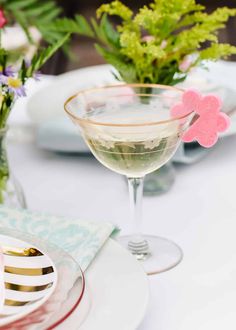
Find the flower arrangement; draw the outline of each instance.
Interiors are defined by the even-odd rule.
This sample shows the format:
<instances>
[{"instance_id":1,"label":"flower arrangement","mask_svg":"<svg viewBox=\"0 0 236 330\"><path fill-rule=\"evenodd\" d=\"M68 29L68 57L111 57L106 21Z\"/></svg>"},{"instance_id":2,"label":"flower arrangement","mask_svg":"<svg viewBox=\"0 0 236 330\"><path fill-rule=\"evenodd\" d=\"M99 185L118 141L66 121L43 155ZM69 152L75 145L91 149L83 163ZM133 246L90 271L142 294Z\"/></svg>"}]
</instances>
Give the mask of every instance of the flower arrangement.
<instances>
[{"instance_id":1,"label":"flower arrangement","mask_svg":"<svg viewBox=\"0 0 236 330\"><path fill-rule=\"evenodd\" d=\"M34 40L31 34L31 27L37 28L41 35L41 37L47 45L38 49L30 61L24 58L24 53L18 55L17 63L13 62L11 54L2 47L0 37L0 202L12 206L20 206L25 207L25 201L19 185L12 176L9 169L5 144L5 139L7 128L7 120L15 102L18 98L26 95L26 82L31 78L37 79L39 70L46 61L61 47L66 44L72 32L61 32L54 29L52 32L48 26L56 18L60 22L59 14L61 13L61 9L57 6L55 1L51 0L39 1L41 0L0 0L0 36L5 26L17 23L22 28L26 35L29 43L34 44Z\"/></svg>"},{"instance_id":2,"label":"flower arrangement","mask_svg":"<svg viewBox=\"0 0 236 330\"><path fill-rule=\"evenodd\" d=\"M236 16L236 10L225 7L219 8L208 15L203 5L197 4L195 0L155 0L148 5L140 8L136 15L129 7L117 0L100 6L97 11L97 20L93 18L89 21L83 20L80 33L95 39L95 47L108 63L112 64L119 73L118 79L131 83L135 82L142 83L157 83L169 85L174 85L184 80L191 68L201 64L205 60L217 60L236 53L236 47L223 43L218 42L218 30L224 28L226 23L231 16ZM70 19L64 19L62 25L60 21L55 22L53 29L57 28L60 32L71 32L77 27ZM118 16L119 23L115 26L111 23L110 16Z\"/></svg>"},{"instance_id":3,"label":"flower arrangement","mask_svg":"<svg viewBox=\"0 0 236 330\"><path fill-rule=\"evenodd\" d=\"M115 66L119 72L122 79L128 82L157 83L173 85L184 80L191 69L200 64L204 60L216 60L222 57L226 57L232 54L236 54L236 47L226 44L219 44L217 34L218 30L224 27L229 17L236 15L236 9L230 9L226 7L219 8L209 15L205 11L205 7L199 4L196 4L195 0L156 0L150 4L140 9L136 15L126 6L119 1L114 1L108 4L102 5L97 11L97 16L100 22L96 31L100 31L96 35L100 43L95 46L98 51L107 61ZM107 16L115 15L119 17L121 21L116 29L111 28ZM202 49L205 44L206 48Z\"/></svg>"},{"instance_id":4,"label":"flower arrangement","mask_svg":"<svg viewBox=\"0 0 236 330\"><path fill-rule=\"evenodd\" d=\"M230 9L226 7L219 8L208 15L203 5L197 4L195 0L152 0L149 5L144 6L135 13L120 1L116 0L101 5L97 11L97 17L89 20L81 19L80 29L79 33L91 37L95 42L95 48L102 57L116 69L115 75L117 79L129 83L149 83L169 85L174 85L185 80L191 69L201 64L205 65L207 60L216 60L227 57L232 54L236 54L236 47L218 41L218 31L223 28L230 17L236 16L236 9ZM146 184L147 194L153 194L167 190L158 181L158 173L154 172L149 178L151 191ZM69 32L77 28L73 21L64 18L63 24L55 22L54 27L63 32ZM171 171L167 167L160 181L168 187L170 186ZM203 140L200 133L199 120L195 127L195 136L198 129L201 141ZM217 136L214 132L212 140L214 142ZM204 141L204 145L210 145L210 141ZM217 125L216 130L220 128Z\"/></svg>"}]
</instances>

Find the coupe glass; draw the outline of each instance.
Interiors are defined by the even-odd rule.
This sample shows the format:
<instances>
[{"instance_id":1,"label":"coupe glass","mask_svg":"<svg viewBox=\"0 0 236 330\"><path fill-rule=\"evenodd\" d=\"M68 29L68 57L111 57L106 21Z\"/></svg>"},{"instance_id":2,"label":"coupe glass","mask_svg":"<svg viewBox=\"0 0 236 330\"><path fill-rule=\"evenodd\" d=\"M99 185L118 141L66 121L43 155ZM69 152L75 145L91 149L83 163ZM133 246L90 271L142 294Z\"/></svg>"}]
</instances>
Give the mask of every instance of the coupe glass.
<instances>
[{"instance_id":1,"label":"coupe glass","mask_svg":"<svg viewBox=\"0 0 236 330\"><path fill-rule=\"evenodd\" d=\"M95 157L105 166L114 171L127 177L128 181L132 219L135 232L129 236L121 237L120 240L143 265L148 274L160 273L177 265L182 260L182 251L176 244L164 238L141 234L142 204L143 186L144 176L162 167L172 157L180 143L182 134L189 126L193 117L193 113L177 118L171 118L170 108L181 101L183 90L168 86L148 84L118 84L120 85L109 86L81 91L67 100L65 104L65 110L75 124L79 127L83 137Z\"/></svg>"}]
</instances>

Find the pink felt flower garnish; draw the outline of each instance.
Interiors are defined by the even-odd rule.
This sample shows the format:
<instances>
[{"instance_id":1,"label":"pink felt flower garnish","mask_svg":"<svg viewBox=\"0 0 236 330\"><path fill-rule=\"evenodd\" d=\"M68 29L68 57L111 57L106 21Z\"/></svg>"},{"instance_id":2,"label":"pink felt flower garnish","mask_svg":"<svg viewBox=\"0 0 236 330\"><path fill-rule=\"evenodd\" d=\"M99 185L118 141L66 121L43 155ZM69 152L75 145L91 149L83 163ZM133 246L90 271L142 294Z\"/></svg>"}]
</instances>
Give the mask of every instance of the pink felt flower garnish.
<instances>
[{"instance_id":1,"label":"pink felt flower garnish","mask_svg":"<svg viewBox=\"0 0 236 330\"><path fill-rule=\"evenodd\" d=\"M213 95L202 96L201 94L194 90L189 90L183 93L182 102L172 107L171 112L172 117L177 117L186 115L189 113L194 112L199 116L182 136L182 141L187 142L191 142L197 140L199 144L207 148L211 147L217 142L218 138L218 133L227 130L230 124L230 120L228 116L224 113L220 112L221 106L221 100L217 96Z\"/></svg>"},{"instance_id":2,"label":"pink felt flower garnish","mask_svg":"<svg viewBox=\"0 0 236 330\"><path fill-rule=\"evenodd\" d=\"M0 28L2 28L7 24L7 20L5 16L4 17L4 13L2 9L0 9Z\"/></svg>"}]
</instances>

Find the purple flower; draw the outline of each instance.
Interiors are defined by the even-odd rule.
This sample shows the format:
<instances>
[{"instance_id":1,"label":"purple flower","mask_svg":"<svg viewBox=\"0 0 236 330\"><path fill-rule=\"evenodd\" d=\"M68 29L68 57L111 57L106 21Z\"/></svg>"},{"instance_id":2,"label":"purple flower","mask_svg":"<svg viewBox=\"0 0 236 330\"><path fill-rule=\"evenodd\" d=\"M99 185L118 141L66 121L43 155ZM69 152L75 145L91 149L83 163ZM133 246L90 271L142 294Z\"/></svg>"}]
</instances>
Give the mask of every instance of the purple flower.
<instances>
[{"instance_id":1,"label":"purple flower","mask_svg":"<svg viewBox=\"0 0 236 330\"><path fill-rule=\"evenodd\" d=\"M36 81L40 81L42 75L40 71L36 71L33 75L32 78L36 80Z\"/></svg>"},{"instance_id":2,"label":"purple flower","mask_svg":"<svg viewBox=\"0 0 236 330\"><path fill-rule=\"evenodd\" d=\"M15 97L27 96L26 95L25 88L21 80L22 79L17 78L17 77L12 67L13 66L9 66L4 69L4 71L0 66L0 85L2 85L8 92L13 93Z\"/></svg>"},{"instance_id":3,"label":"purple flower","mask_svg":"<svg viewBox=\"0 0 236 330\"><path fill-rule=\"evenodd\" d=\"M10 66L6 67L6 69L4 70L4 74L9 77L9 76L13 77L14 75L14 71L12 66Z\"/></svg>"},{"instance_id":4,"label":"purple flower","mask_svg":"<svg viewBox=\"0 0 236 330\"><path fill-rule=\"evenodd\" d=\"M0 71L0 83L6 85L7 83L7 76L3 75Z\"/></svg>"},{"instance_id":5,"label":"purple flower","mask_svg":"<svg viewBox=\"0 0 236 330\"><path fill-rule=\"evenodd\" d=\"M20 79L16 78L9 76L11 77L5 77L7 76L0 75L0 82L1 82L6 85L7 85L9 91L13 93L15 96L16 97L26 96L25 88L22 83Z\"/></svg>"},{"instance_id":6,"label":"purple flower","mask_svg":"<svg viewBox=\"0 0 236 330\"><path fill-rule=\"evenodd\" d=\"M24 88L23 84L21 87L15 88L9 87L9 91L13 92L17 98L18 95L18 97L22 97L26 96L25 86Z\"/></svg>"},{"instance_id":7,"label":"purple flower","mask_svg":"<svg viewBox=\"0 0 236 330\"><path fill-rule=\"evenodd\" d=\"M0 75L3 75L9 77L9 76L13 77L14 75L14 71L12 67L13 66L9 66L5 68L5 69L4 71L2 67L0 67Z\"/></svg>"}]
</instances>

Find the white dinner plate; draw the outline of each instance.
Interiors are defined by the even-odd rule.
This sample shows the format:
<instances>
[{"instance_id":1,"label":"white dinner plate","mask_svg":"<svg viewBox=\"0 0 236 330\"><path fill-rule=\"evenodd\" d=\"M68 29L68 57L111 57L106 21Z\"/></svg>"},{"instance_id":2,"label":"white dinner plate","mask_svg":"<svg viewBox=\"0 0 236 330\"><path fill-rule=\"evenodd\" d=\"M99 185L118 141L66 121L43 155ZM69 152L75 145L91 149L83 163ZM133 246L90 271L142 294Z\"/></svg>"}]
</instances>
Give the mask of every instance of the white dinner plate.
<instances>
[{"instance_id":1,"label":"white dinner plate","mask_svg":"<svg viewBox=\"0 0 236 330\"><path fill-rule=\"evenodd\" d=\"M148 279L141 266L132 255L112 239L109 239L86 272L85 274L89 289L92 303L90 312L79 330L135 330L144 318L148 303L149 293ZM76 309L70 318L69 318L61 325L60 330L67 329L73 330L79 328L75 327L77 310Z\"/></svg>"},{"instance_id":2,"label":"white dinner plate","mask_svg":"<svg viewBox=\"0 0 236 330\"><path fill-rule=\"evenodd\" d=\"M5 298L5 302L0 314L0 327L22 318L36 310L48 300L56 288L57 280L57 271L51 258L45 254L40 250L24 241L4 234L0 234L0 242L3 249L4 261ZM17 253L22 251L28 248L37 249L36 255L23 256Z\"/></svg>"},{"instance_id":3,"label":"white dinner plate","mask_svg":"<svg viewBox=\"0 0 236 330\"><path fill-rule=\"evenodd\" d=\"M109 65L97 65L76 70L65 73L58 76L53 79L52 83L40 89L31 96L27 104L27 110L30 117L35 123L41 123L59 116L65 116L64 107L65 100L80 90L104 85L111 84L117 81L112 73L113 68Z\"/></svg>"},{"instance_id":4,"label":"white dinner plate","mask_svg":"<svg viewBox=\"0 0 236 330\"><path fill-rule=\"evenodd\" d=\"M28 114L37 127L37 143L40 148L53 151L64 152L89 152L88 148L76 128L66 116L63 107L65 100L70 96L82 89L109 84L118 83L112 73L115 70L109 65L99 65L80 69L63 74L57 77L48 85L35 92L30 98L27 104L27 108ZM210 93L214 93L220 96L223 100L225 111L231 110L235 107L236 97L236 91L228 86L222 85L214 76L219 70L214 66L210 73L206 71L195 72L181 85L186 88L194 87L202 92ZM229 136L236 133L236 115L232 117L231 126L229 130L222 135Z\"/></svg>"}]
</instances>

